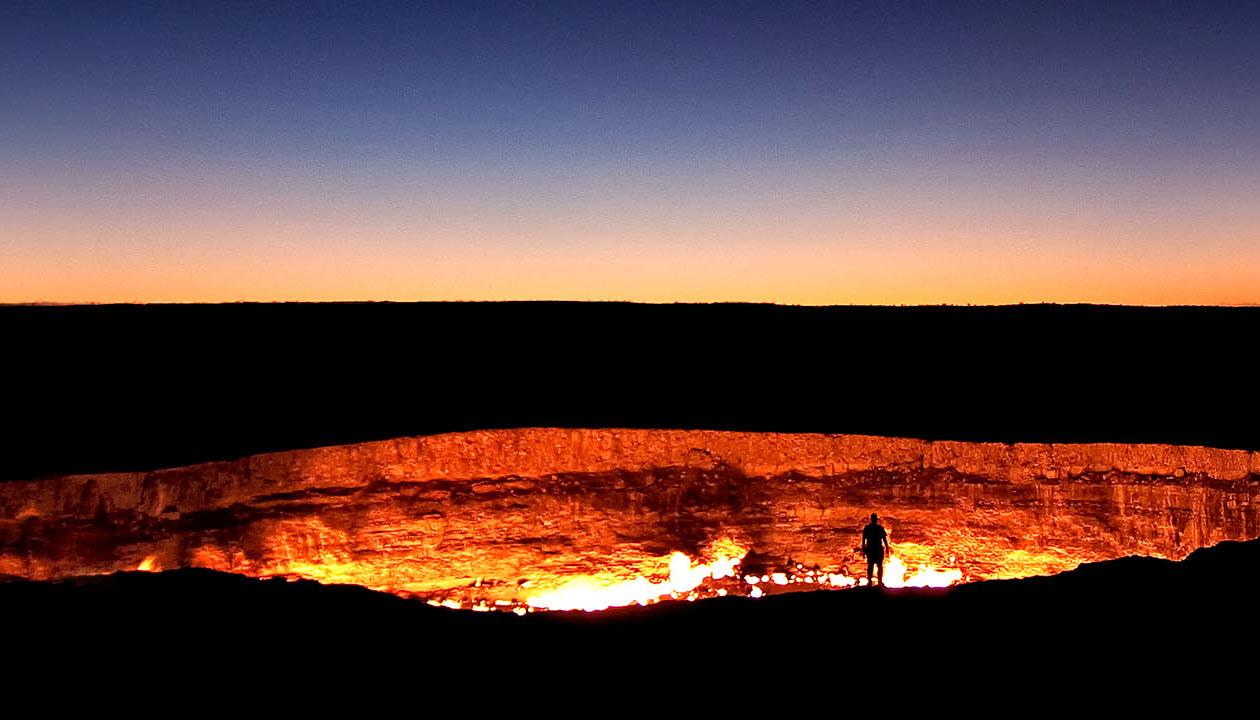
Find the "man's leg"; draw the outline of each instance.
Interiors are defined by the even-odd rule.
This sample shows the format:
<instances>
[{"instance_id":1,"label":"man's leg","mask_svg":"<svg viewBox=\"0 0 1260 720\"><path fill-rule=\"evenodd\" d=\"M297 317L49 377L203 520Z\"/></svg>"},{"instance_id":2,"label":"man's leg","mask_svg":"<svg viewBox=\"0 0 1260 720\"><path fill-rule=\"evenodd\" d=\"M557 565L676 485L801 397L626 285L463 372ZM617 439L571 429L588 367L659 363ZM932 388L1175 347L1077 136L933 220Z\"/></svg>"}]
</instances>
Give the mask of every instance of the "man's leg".
<instances>
[{"instance_id":1,"label":"man's leg","mask_svg":"<svg viewBox=\"0 0 1260 720\"><path fill-rule=\"evenodd\" d=\"M883 560L881 559L875 562L875 564L878 571L877 573L879 581L879 585L882 587L884 586L883 577Z\"/></svg>"},{"instance_id":2,"label":"man's leg","mask_svg":"<svg viewBox=\"0 0 1260 720\"><path fill-rule=\"evenodd\" d=\"M875 565L875 561L868 556L867 561L867 574L868 586L872 585L873 571Z\"/></svg>"}]
</instances>

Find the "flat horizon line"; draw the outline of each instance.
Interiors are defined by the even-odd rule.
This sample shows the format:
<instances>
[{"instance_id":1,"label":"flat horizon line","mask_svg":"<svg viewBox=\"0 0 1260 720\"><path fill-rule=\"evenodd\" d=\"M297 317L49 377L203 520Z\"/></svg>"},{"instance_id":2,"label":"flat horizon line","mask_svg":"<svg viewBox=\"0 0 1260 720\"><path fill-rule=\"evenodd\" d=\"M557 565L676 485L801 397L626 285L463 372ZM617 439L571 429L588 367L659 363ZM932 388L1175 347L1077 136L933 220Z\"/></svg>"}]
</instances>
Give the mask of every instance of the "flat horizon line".
<instances>
[{"instance_id":1,"label":"flat horizon line","mask_svg":"<svg viewBox=\"0 0 1260 720\"><path fill-rule=\"evenodd\" d=\"M728 305L814 308L986 308L1055 307L1164 308L1260 308L1260 302L1216 304L1175 303L1171 304L1147 304L1076 301L1026 301L1006 303L905 303L898 304L858 303L816 304L732 300L714 301L577 300L565 299L519 299L463 300L243 300L221 301L54 301L0 302L0 307L98 307L121 306L216 306L239 305L421 305L490 304L641 305L723 306Z\"/></svg>"}]
</instances>

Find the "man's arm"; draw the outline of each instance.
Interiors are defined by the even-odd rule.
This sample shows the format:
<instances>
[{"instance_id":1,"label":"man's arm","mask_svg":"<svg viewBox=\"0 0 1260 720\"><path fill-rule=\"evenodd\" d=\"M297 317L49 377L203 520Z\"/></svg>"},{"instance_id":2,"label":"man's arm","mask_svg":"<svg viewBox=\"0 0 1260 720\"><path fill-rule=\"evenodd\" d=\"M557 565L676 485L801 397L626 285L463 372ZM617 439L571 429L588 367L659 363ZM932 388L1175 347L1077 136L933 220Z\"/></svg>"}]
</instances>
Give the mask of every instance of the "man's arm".
<instances>
[{"instance_id":1,"label":"man's arm","mask_svg":"<svg viewBox=\"0 0 1260 720\"><path fill-rule=\"evenodd\" d=\"M892 550L891 543L889 542L887 532L885 532L882 539L883 544L885 548L887 554L892 555Z\"/></svg>"}]
</instances>

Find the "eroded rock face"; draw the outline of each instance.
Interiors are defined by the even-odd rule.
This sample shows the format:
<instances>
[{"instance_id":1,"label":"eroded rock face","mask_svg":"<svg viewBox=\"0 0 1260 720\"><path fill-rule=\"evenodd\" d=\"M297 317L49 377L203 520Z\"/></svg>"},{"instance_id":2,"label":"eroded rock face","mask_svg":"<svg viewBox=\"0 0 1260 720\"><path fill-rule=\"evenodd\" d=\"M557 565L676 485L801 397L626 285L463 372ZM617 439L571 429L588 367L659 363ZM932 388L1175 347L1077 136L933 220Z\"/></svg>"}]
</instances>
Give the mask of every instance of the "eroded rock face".
<instances>
[{"instance_id":1,"label":"eroded rock face","mask_svg":"<svg viewBox=\"0 0 1260 720\"><path fill-rule=\"evenodd\" d=\"M731 541L750 551L744 567L772 569L798 563L834 570L853 563L858 531L871 511L879 512L906 562L960 569L968 579L1016 577L1070 569L1080 563L1142 553L1180 559L1193 550L1222 540L1260 537L1260 460L1254 452L1157 445L976 444L862 436L688 431L524 429L450 434L272 454L152 472L72 476L0 484L0 573L43 579L138 568L206 567L252 575L287 574L430 596L519 601L580 575L610 580L662 575L671 550L702 557L715 541Z\"/></svg>"}]
</instances>

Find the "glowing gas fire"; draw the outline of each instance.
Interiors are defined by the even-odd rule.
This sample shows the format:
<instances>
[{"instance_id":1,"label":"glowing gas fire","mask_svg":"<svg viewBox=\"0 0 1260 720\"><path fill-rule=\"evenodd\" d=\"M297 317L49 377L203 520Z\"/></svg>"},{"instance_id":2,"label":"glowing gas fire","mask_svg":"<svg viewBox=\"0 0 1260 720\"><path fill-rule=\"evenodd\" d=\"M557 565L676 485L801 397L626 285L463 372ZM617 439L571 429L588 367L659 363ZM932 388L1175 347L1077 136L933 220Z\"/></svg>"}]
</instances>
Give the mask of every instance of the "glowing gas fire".
<instances>
[{"instance_id":1,"label":"glowing gas fire","mask_svg":"<svg viewBox=\"0 0 1260 720\"><path fill-rule=\"evenodd\" d=\"M453 609L518 613L606 608L727 596L749 597L866 586L866 561L856 546L871 509L881 512L893 551L882 573L889 591L1052 574L1129 555L1182 559L1198 547L1255 537L1260 526L1260 482L1254 453L1203 448L1113 444L1052 446L951 443L857 436L536 428L395 439L377 443L291 452L175 469L0 483L0 575L46 581L105 573L201 568L244 576L355 585Z\"/></svg>"},{"instance_id":2,"label":"glowing gas fire","mask_svg":"<svg viewBox=\"0 0 1260 720\"><path fill-rule=\"evenodd\" d=\"M668 557L668 579L655 581L643 576L623 581L586 576L571 579L560 587L537 594L515 608L518 613L539 610L579 610L588 612L629 605L647 605L668 599L688 601L737 593L756 598L772 593L786 591L793 585L812 585L818 588L848 588L868 584L865 578L854 578L844 572L832 572L796 565L794 569L758 575L745 575L739 584L736 572L748 550L726 540L710 550L711 561L696 563L686 553L674 552ZM947 587L963 580L963 572L958 569L940 569L925 563L912 569L900 558L895 556L885 561L884 586L891 588ZM438 604L448 607L463 607L460 603L447 600ZM472 606L473 610L510 609ZM735 581L720 582L730 578Z\"/></svg>"},{"instance_id":3,"label":"glowing gas fire","mask_svg":"<svg viewBox=\"0 0 1260 720\"><path fill-rule=\"evenodd\" d=\"M884 574L884 586L891 588L906 588L947 587L962 580L962 570L955 569L941 570L929 567L920 568L911 574L899 557L894 556L885 561Z\"/></svg>"},{"instance_id":4,"label":"glowing gas fire","mask_svg":"<svg viewBox=\"0 0 1260 720\"><path fill-rule=\"evenodd\" d=\"M641 576L629 581L605 582L589 577L576 578L553 590L539 594L526 600L527 606L535 609L596 611L619 606L651 604L666 598L694 600L701 596L694 591L707 581L735 577L737 568L748 551L728 541L714 546L715 559L707 563L694 564L689 556L681 552L673 552L669 558L669 578L662 582L654 582ZM726 594L725 588L719 588L712 593L720 596Z\"/></svg>"},{"instance_id":5,"label":"glowing gas fire","mask_svg":"<svg viewBox=\"0 0 1260 720\"><path fill-rule=\"evenodd\" d=\"M476 597L480 580L458 593L402 592L397 587L381 586L377 589L426 599L429 604L446 608L479 611L504 611L522 614L539 611L598 611L616 607L651 604L671 600L694 600L735 595L757 598L772 594L817 589L842 589L867 585L864 560L857 554L829 568L811 567L789 561L786 566L756 574L744 571L743 565L749 549L735 540L723 538L701 549L699 561L679 550L658 558L659 574L640 575L631 579L619 578L612 569L605 575L579 575L557 585L517 599L490 599ZM932 547L905 542L885 562L883 584L889 588L947 587L965 580L962 569L936 566L935 562L954 563L954 557L937 555ZM334 562L311 563L289 562L282 573L263 573L267 576L314 579L321 582L360 584L354 563ZM136 571L157 572L163 570L156 555L147 555L137 564ZM218 567L218 558L198 556L197 566Z\"/></svg>"}]
</instances>

